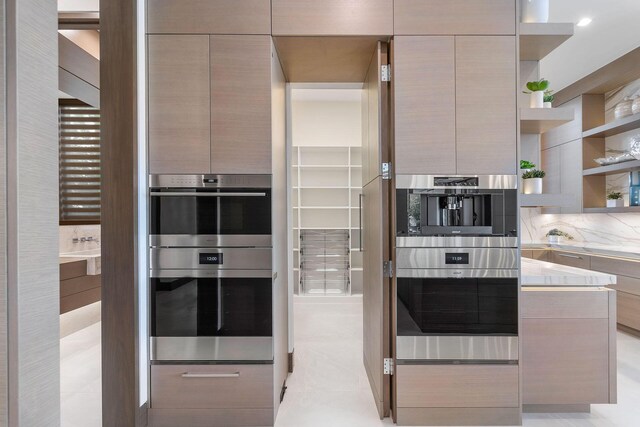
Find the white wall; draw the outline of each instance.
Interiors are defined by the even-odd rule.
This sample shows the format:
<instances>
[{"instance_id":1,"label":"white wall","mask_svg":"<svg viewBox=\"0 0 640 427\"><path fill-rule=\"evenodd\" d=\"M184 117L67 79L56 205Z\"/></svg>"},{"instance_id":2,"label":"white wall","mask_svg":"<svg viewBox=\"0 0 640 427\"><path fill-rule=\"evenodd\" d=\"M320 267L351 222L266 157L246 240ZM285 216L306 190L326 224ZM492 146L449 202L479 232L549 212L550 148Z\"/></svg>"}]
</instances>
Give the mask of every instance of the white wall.
<instances>
[{"instance_id":1,"label":"white wall","mask_svg":"<svg viewBox=\"0 0 640 427\"><path fill-rule=\"evenodd\" d=\"M361 146L362 142L361 115L361 100L353 101L327 101L297 100L293 99L292 108L292 140L294 146ZM355 91L360 97L360 91Z\"/></svg>"},{"instance_id":2,"label":"white wall","mask_svg":"<svg viewBox=\"0 0 640 427\"><path fill-rule=\"evenodd\" d=\"M58 10L62 12L95 12L99 11L99 4L100 0L58 0ZM107 1L109 0L102 0Z\"/></svg>"}]
</instances>

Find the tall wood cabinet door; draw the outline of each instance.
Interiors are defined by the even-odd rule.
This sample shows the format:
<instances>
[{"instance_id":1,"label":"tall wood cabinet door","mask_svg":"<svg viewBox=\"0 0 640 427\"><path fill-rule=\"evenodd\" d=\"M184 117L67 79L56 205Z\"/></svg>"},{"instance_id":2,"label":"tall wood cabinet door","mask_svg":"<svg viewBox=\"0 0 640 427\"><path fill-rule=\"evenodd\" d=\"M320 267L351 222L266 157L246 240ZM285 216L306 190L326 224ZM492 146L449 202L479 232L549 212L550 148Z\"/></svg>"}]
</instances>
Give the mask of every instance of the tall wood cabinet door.
<instances>
[{"instance_id":1,"label":"tall wood cabinet door","mask_svg":"<svg viewBox=\"0 0 640 427\"><path fill-rule=\"evenodd\" d=\"M517 173L517 145L516 38L509 36L456 36L456 119L457 141L457 173L462 174L509 174L513 175Z\"/></svg>"},{"instance_id":2,"label":"tall wood cabinet door","mask_svg":"<svg viewBox=\"0 0 640 427\"><path fill-rule=\"evenodd\" d=\"M561 208L561 213L565 214L576 213L582 213L583 178L582 175L583 167L582 140L579 139L560 146L561 150L561 166L560 171L561 189L561 193L573 198L573 203L569 206Z\"/></svg>"},{"instance_id":3,"label":"tall wood cabinet door","mask_svg":"<svg viewBox=\"0 0 640 427\"><path fill-rule=\"evenodd\" d=\"M454 37L442 36L400 36L394 38L394 54L393 58L395 110L395 168L397 174L430 174L434 173L451 174L456 173L455 74L455 57Z\"/></svg>"},{"instance_id":4,"label":"tall wood cabinet door","mask_svg":"<svg viewBox=\"0 0 640 427\"><path fill-rule=\"evenodd\" d=\"M272 46L270 36L217 35L211 37L211 124L212 128L211 149L211 173L220 174L271 174L271 52Z\"/></svg>"},{"instance_id":5,"label":"tall wood cabinet door","mask_svg":"<svg viewBox=\"0 0 640 427\"><path fill-rule=\"evenodd\" d=\"M149 35L148 40L148 121L149 171L153 174L187 174L210 173L210 125L209 64L209 36L191 35Z\"/></svg>"},{"instance_id":6,"label":"tall wood cabinet door","mask_svg":"<svg viewBox=\"0 0 640 427\"><path fill-rule=\"evenodd\" d=\"M545 177L543 180L543 193L556 194L561 194L561 146L556 146L548 149L542 150L541 155L541 167L546 173ZM543 213L550 214L557 214L561 212L561 208L557 207L552 207L548 208L543 208Z\"/></svg>"}]
</instances>

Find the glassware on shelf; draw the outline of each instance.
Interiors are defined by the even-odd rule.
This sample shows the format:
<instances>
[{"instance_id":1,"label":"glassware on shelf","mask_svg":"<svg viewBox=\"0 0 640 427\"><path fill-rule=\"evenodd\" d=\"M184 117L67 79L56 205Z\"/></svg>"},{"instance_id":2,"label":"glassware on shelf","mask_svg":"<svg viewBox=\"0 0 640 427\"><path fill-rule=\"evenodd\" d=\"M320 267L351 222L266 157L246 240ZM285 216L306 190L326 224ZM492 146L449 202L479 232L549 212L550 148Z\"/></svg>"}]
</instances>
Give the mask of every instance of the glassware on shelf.
<instances>
[{"instance_id":1,"label":"glassware on shelf","mask_svg":"<svg viewBox=\"0 0 640 427\"><path fill-rule=\"evenodd\" d=\"M629 116L633 114L632 107L634 102L631 98L627 97L624 100L617 104L614 111L615 119L620 119Z\"/></svg>"},{"instance_id":2,"label":"glassware on shelf","mask_svg":"<svg viewBox=\"0 0 640 427\"><path fill-rule=\"evenodd\" d=\"M640 206L640 171L635 171L630 173L630 187L629 196L630 206Z\"/></svg>"},{"instance_id":3,"label":"glassware on shelf","mask_svg":"<svg viewBox=\"0 0 640 427\"><path fill-rule=\"evenodd\" d=\"M640 95L634 97L632 104L632 114L635 114L633 115L640 113Z\"/></svg>"}]
</instances>

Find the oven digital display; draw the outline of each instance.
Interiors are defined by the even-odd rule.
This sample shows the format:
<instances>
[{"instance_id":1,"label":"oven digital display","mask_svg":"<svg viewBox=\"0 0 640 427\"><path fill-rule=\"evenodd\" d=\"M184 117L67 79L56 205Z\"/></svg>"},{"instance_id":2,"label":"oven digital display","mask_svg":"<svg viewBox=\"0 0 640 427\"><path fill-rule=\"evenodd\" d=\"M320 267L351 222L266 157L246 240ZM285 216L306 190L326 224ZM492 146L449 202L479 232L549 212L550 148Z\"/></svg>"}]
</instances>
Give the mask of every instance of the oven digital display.
<instances>
[{"instance_id":1,"label":"oven digital display","mask_svg":"<svg viewBox=\"0 0 640 427\"><path fill-rule=\"evenodd\" d=\"M219 265L223 264L223 254L219 253L200 253L199 256L199 264L204 265Z\"/></svg>"},{"instance_id":2,"label":"oven digital display","mask_svg":"<svg viewBox=\"0 0 640 427\"><path fill-rule=\"evenodd\" d=\"M450 264L456 265L463 264L469 264L469 253L446 253L445 256L445 264L451 265Z\"/></svg>"}]
</instances>

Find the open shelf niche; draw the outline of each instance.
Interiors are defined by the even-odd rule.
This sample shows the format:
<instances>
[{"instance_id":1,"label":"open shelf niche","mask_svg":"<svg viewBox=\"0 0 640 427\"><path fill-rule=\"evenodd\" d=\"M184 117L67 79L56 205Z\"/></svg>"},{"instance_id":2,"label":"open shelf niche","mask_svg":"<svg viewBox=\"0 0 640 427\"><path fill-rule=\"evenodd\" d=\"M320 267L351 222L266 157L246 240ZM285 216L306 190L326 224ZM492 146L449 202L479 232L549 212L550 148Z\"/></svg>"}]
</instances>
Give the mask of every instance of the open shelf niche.
<instances>
[{"instance_id":1,"label":"open shelf niche","mask_svg":"<svg viewBox=\"0 0 640 427\"><path fill-rule=\"evenodd\" d=\"M362 255L360 251L360 212L359 205L362 186L362 149L358 146L292 146L292 183L294 270L294 278L296 286L300 286L300 234L305 230L346 230L349 234L349 279L350 285L345 293L350 294L352 289L362 290Z\"/></svg>"}]
</instances>

